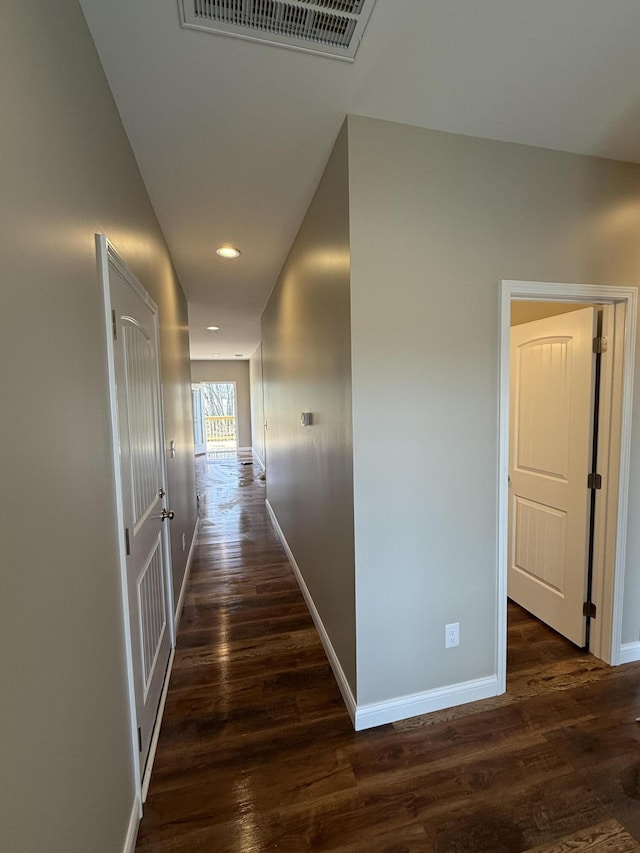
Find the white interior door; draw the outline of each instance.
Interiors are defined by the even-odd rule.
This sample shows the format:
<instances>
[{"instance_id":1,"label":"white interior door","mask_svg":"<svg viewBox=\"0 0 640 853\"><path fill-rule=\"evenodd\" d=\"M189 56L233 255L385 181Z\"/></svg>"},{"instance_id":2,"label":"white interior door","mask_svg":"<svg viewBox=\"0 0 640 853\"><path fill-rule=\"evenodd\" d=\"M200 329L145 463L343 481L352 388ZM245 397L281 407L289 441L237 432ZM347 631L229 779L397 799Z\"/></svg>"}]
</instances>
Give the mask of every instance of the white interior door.
<instances>
[{"instance_id":1,"label":"white interior door","mask_svg":"<svg viewBox=\"0 0 640 853\"><path fill-rule=\"evenodd\" d=\"M206 437L204 415L204 411L202 387L199 385L192 385L193 420L194 424L194 451L195 455L201 455L206 453Z\"/></svg>"},{"instance_id":2,"label":"white interior door","mask_svg":"<svg viewBox=\"0 0 640 853\"><path fill-rule=\"evenodd\" d=\"M133 279L129 281L125 270L121 270L109 259L109 284L113 324L114 365L117 396L121 486L127 558L126 563L130 630L141 770L146 763L171 649L171 600L169 584L170 560L168 514L164 505L165 488L164 447L158 352L157 313L155 306Z\"/></svg>"},{"instance_id":3,"label":"white interior door","mask_svg":"<svg viewBox=\"0 0 640 853\"><path fill-rule=\"evenodd\" d=\"M580 647L585 642L585 621L583 607L586 596L590 494L587 483L592 452L593 398L595 361L592 346L597 320L595 308L588 308L516 326L511 329L510 467L508 574L508 596Z\"/></svg>"}]
</instances>

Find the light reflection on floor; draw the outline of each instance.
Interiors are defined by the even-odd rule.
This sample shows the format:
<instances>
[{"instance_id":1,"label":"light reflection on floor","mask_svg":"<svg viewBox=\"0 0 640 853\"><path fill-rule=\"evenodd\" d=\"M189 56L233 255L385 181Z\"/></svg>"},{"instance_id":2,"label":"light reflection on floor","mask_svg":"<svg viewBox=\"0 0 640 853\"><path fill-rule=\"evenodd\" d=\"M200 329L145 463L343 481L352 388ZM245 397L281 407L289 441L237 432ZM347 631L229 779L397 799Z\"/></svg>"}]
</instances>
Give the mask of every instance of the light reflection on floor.
<instances>
[{"instance_id":1,"label":"light reflection on floor","mask_svg":"<svg viewBox=\"0 0 640 853\"><path fill-rule=\"evenodd\" d=\"M196 457L196 481L201 519L212 526L212 532L215 536L216 517L224 516L225 539L234 539L233 532L237 533L239 539L248 539L251 535L250 513L246 509L247 502L264 501L265 493L265 482L259 478L263 468L253 459L251 451L220 451ZM218 545L224 550L226 545L223 540Z\"/></svg>"}]
</instances>

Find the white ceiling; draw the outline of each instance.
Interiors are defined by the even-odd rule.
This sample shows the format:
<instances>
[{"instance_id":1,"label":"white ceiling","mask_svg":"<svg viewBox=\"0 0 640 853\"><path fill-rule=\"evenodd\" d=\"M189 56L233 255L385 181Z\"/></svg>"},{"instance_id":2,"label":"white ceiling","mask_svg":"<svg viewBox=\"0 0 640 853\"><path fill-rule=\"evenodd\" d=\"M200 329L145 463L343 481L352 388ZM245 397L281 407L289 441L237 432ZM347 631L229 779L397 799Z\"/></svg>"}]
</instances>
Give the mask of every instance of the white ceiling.
<instances>
[{"instance_id":1,"label":"white ceiling","mask_svg":"<svg viewBox=\"0 0 640 853\"><path fill-rule=\"evenodd\" d=\"M177 0L80 0L125 126L188 299L192 358L250 356L259 343L261 315L347 112L455 132L640 162L640 0L377 0L355 63L180 28ZM235 262L217 258L215 248L224 243L236 244L243 253ZM219 332L206 332L206 325L221 327Z\"/></svg>"}]
</instances>

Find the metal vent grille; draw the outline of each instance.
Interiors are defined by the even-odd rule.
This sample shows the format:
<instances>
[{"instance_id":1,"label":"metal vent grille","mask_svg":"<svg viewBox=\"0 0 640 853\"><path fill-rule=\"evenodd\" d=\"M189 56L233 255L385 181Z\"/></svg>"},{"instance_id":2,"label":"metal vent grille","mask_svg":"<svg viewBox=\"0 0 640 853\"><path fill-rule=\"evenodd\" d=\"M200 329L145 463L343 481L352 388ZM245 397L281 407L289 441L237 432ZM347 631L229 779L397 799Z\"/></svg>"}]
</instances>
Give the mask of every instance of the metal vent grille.
<instances>
[{"instance_id":1,"label":"metal vent grille","mask_svg":"<svg viewBox=\"0 0 640 853\"><path fill-rule=\"evenodd\" d=\"M179 0L182 23L184 27L276 44L287 47L315 52L353 60L375 0Z\"/></svg>"},{"instance_id":2,"label":"metal vent grille","mask_svg":"<svg viewBox=\"0 0 640 853\"><path fill-rule=\"evenodd\" d=\"M359 14L364 4L364 0L301 0L302 3L312 4L320 7L350 14Z\"/></svg>"}]
</instances>

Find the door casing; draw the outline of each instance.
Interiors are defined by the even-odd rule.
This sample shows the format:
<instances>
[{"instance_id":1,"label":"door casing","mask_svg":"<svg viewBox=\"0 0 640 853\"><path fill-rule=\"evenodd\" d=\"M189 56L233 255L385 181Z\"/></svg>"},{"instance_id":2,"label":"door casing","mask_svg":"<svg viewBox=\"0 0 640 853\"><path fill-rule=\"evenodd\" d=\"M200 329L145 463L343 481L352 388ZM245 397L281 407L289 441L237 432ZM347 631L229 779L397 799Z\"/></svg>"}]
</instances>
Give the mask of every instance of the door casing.
<instances>
[{"instance_id":1,"label":"door casing","mask_svg":"<svg viewBox=\"0 0 640 853\"><path fill-rule=\"evenodd\" d=\"M624 306L610 313L611 324L603 333L614 338L612 344L616 357L612 382L618 388L621 400L619 423L610 422L599 437L598 455L600 460L605 453L608 463L608 482L612 485L597 503L595 556L602 564L613 564L613 572L602 578L604 587L600 592L599 620L601 627L595 640L598 646L593 652L612 665L618 665L620 657L624 585L624 568L628 507L631 426L637 306L637 288L614 287L558 283L504 280L500 284L500 317L498 436L498 552L496 653L498 684L498 694L506 691L508 516L509 428L510 359L510 318L512 301L581 302Z\"/></svg>"}]
</instances>

